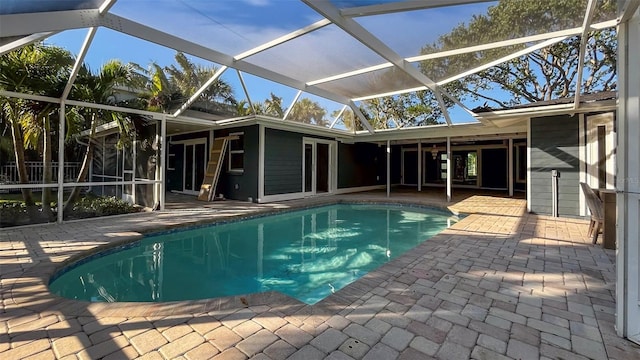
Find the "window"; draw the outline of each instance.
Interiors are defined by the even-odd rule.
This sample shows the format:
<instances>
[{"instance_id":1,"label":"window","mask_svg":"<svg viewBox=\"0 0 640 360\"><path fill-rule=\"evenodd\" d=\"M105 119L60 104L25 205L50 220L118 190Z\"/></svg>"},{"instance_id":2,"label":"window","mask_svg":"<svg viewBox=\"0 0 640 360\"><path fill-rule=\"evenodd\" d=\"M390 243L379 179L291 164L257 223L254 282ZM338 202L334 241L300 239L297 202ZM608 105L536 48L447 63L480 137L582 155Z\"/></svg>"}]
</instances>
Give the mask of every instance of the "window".
<instances>
[{"instance_id":1,"label":"window","mask_svg":"<svg viewBox=\"0 0 640 360\"><path fill-rule=\"evenodd\" d=\"M244 172L244 135L243 131L238 133L230 133L229 136L237 136L237 139L233 139L229 141L229 151L228 172Z\"/></svg>"},{"instance_id":2,"label":"window","mask_svg":"<svg viewBox=\"0 0 640 360\"><path fill-rule=\"evenodd\" d=\"M477 152L471 152L467 153L467 174L466 178L468 179L472 179L477 177Z\"/></svg>"}]
</instances>

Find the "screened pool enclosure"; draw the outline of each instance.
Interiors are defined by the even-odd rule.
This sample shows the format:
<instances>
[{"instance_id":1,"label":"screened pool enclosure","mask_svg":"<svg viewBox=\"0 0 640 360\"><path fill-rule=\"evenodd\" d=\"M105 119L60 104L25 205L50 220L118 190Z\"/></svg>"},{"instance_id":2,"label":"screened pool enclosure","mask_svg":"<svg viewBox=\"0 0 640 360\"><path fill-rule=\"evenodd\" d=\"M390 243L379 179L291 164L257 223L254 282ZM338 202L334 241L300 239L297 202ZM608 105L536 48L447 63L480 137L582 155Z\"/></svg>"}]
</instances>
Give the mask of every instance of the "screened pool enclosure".
<instances>
[{"instance_id":1,"label":"screened pool enclosure","mask_svg":"<svg viewBox=\"0 0 640 360\"><path fill-rule=\"evenodd\" d=\"M540 114L577 114L593 104L581 100L583 95L617 90L616 189L618 193L619 333L640 340L640 312L640 284L627 279L637 279L639 255L638 220L640 201L640 133L639 0L501 1L447 0L419 1L369 0L233 1L69 0L3 0L0 4L0 98L3 108L0 138L0 198L42 204L35 212L45 213L45 221L64 221L64 206L88 194L110 195L152 209L164 209L168 162L167 137L201 132L213 140L216 132L231 133L233 128L252 125L296 132L344 144L370 143L387 149L387 165L392 145L413 138L419 150L423 140L440 145L450 154L451 138L486 141L518 133L522 140L529 135L532 107L524 117L523 106L568 97L574 100L540 108ZM243 172L255 171L260 186L265 170L258 165ZM448 157L443 158L443 179L452 166ZM264 150L264 139L258 138L260 152ZM518 176L527 176L524 167Z\"/></svg>"}]
</instances>

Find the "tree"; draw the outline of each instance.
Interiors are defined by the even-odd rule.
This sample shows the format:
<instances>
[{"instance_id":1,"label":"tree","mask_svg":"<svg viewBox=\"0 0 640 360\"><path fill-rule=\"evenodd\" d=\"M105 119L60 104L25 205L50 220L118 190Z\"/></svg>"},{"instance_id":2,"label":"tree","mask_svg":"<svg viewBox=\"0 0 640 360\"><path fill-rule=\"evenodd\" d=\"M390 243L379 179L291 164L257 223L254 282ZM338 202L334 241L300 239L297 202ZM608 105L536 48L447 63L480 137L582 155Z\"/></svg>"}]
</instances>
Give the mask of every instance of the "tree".
<instances>
[{"instance_id":1,"label":"tree","mask_svg":"<svg viewBox=\"0 0 640 360\"><path fill-rule=\"evenodd\" d=\"M88 102L93 102L102 104L117 105L116 89L117 85L129 85L134 77L134 66L126 65L117 60L112 60L103 65L99 72L94 74L86 65L81 67L72 92L73 98ZM129 143L135 131L135 126L132 117L122 112L86 107L77 111L84 123L83 128L89 129L87 144L81 167L76 182L80 183L86 180L93 157L96 144L96 129L98 125L115 121L120 131L120 147ZM63 211L67 212L80 194L80 187L74 187L71 193L65 202Z\"/></svg>"},{"instance_id":2,"label":"tree","mask_svg":"<svg viewBox=\"0 0 640 360\"><path fill-rule=\"evenodd\" d=\"M183 101L187 100L211 78L219 70L215 67L207 67L191 62L182 52L176 52L175 59L178 66L172 64L164 69L169 76L170 81L180 92L184 96ZM198 101L209 105L219 103L223 103L235 105L236 102L231 85L219 78L198 96Z\"/></svg>"},{"instance_id":3,"label":"tree","mask_svg":"<svg viewBox=\"0 0 640 360\"><path fill-rule=\"evenodd\" d=\"M253 107L256 115L263 115L270 116L278 118L283 118L284 116L285 110L282 106L282 98L275 95L274 93L270 93L270 98L264 100L264 102L253 103Z\"/></svg>"},{"instance_id":4,"label":"tree","mask_svg":"<svg viewBox=\"0 0 640 360\"><path fill-rule=\"evenodd\" d=\"M147 89L144 97L148 99L148 111L171 112L185 103L219 70L215 67L208 67L193 63L182 52L177 52L175 56L176 64L163 67L155 62L151 63L147 70L137 64L133 64L137 74L132 85L136 88ZM223 80L218 78L206 89L201 93L193 104L193 108L207 112L222 111L228 111L225 105L236 107L236 102L232 86Z\"/></svg>"},{"instance_id":5,"label":"tree","mask_svg":"<svg viewBox=\"0 0 640 360\"><path fill-rule=\"evenodd\" d=\"M0 57L0 88L11 91L54 97L60 97L67 82L74 60L71 54L62 48L35 43L21 48L8 53ZM3 118L7 120L11 128L15 159L20 183L25 184L29 182L26 165L25 148L39 149L43 155L43 183L52 183L52 141L53 129L57 128L51 120L57 120L58 106L52 103L40 102L30 100L1 97L0 101L2 108ZM42 205L43 213L51 219L51 188L42 188ZM33 220L36 215L32 193L29 189L22 189L22 194L30 216Z\"/></svg>"},{"instance_id":6,"label":"tree","mask_svg":"<svg viewBox=\"0 0 640 360\"><path fill-rule=\"evenodd\" d=\"M579 58L580 36L574 36L566 40L447 84L444 88L452 95L462 99L484 100L501 108L524 102L535 102L570 96L579 90L583 93L612 90L616 88L616 58L617 46L615 28L590 32L584 66L584 77L576 80ZM424 46L421 52L427 54L504 39L507 33L511 39L579 26L585 13L586 0L539 1L501 0L498 4L489 8L486 15L474 16L468 24L460 24L447 34L440 36L436 42ZM523 49L526 45L515 45L506 47L429 60L420 63L420 69L426 75L438 81ZM593 22L615 18L616 2L612 0L600 1ZM494 89L500 89L511 95L507 100L491 94ZM436 99L430 94L424 101L431 103Z\"/></svg>"},{"instance_id":7,"label":"tree","mask_svg":"<svg viewBox=\"0 0 640 360\"><path fill-rule=\"evenodd\" d=\"M328 126L328 122L324 117L327 111L318 104L319 103L313 101L308 98L303 98L295 103L289 115L289 119L300 122L308 124L313 124L323 126Z\"/></svg>"}]
</instances>

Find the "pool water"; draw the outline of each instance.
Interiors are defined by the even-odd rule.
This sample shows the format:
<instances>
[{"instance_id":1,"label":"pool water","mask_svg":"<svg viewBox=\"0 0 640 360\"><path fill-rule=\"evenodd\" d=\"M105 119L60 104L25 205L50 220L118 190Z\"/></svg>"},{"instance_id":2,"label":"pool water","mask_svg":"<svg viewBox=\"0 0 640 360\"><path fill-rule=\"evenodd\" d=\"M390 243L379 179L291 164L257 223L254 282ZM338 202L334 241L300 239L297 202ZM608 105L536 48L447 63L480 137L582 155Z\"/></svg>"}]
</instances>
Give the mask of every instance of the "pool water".
<instances>
[{"instance_id":1,"label":"pool water","mask_svg":"<svg viewBox=\"0 0 640 360\"><path fill-rule=\"evenodd\" d=\"M229 223L162 233L146 237L140 241L77 264L55 275L50 285L51 292L67 298L100 302L155 302L202 299L270 291L279 291L308 304L314 304L372 270L404 253L446 228L450 216L443 212L421 208L380 205L338 204Z\"/></svg>"}]
</instances>

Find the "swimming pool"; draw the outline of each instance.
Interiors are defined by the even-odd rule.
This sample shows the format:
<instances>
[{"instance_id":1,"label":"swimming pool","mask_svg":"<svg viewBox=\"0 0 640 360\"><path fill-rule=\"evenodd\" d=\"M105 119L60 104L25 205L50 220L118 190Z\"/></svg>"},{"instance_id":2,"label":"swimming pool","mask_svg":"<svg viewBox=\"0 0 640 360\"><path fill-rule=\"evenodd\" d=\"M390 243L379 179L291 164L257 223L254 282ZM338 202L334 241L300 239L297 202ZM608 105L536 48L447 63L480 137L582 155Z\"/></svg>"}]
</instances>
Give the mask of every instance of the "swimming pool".
<instances>
[{"instance_id":1,"label":"swimming pool","mask_svg":"<svg viewBox=\"0 0 640 360\"><path fill-rule=\"evenodd\" d=\"M451 216L445 212L416 207L388 205L337 204L232 222L150 235L139 241L95 255L71 265L55 274L50 284L50 291L63 297L98 302L155 302L202 299L270 291L279 291L308 304L314 304L372 270L404 253L446 228Z\"/></svg>"}]
</instances>

